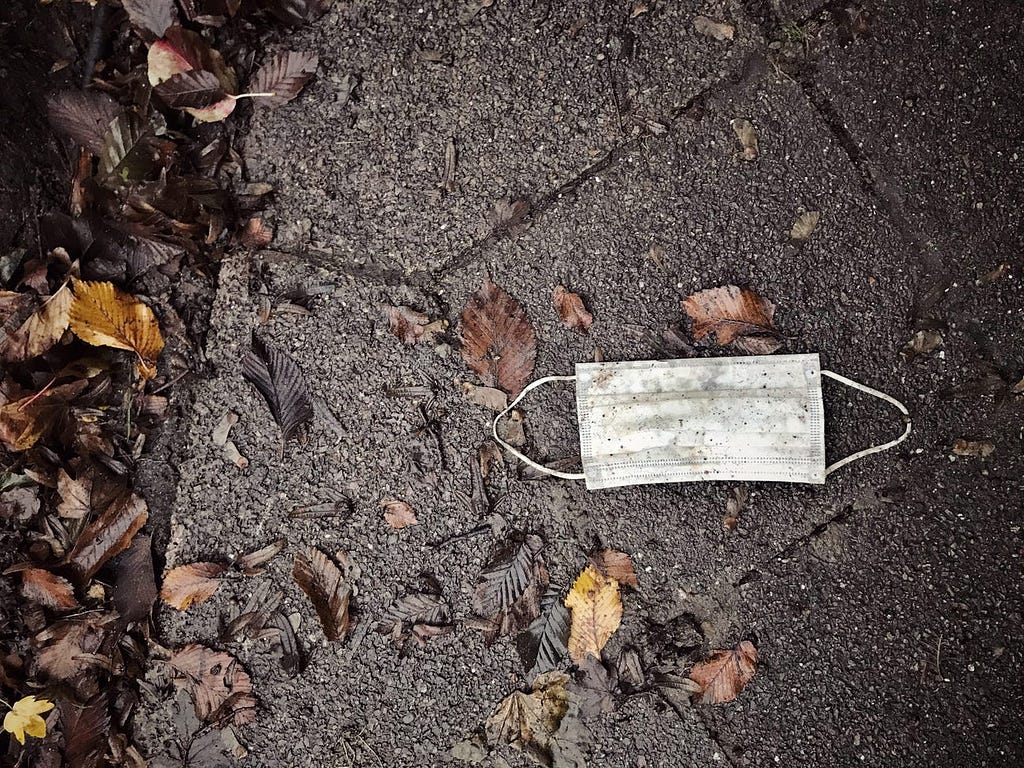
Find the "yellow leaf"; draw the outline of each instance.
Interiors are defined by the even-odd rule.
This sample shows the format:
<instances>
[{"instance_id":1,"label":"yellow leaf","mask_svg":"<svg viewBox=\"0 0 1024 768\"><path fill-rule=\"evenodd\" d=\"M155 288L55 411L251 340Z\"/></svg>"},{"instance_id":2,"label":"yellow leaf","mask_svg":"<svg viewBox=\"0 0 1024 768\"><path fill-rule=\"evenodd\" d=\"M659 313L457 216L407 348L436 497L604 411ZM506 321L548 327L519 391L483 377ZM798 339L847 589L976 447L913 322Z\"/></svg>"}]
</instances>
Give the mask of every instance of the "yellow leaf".
<instances>
[{"instance_id":1,"label":"yellow leaf","mask_svg":"<svg viewBox=\"0 0 1024 768\"><path fill-rule=\"evenodd\" d=\"M591 563L579 576L565 600L565 604L573 613L568 648L574 662L581 665L589 654L600 659L602 649L621 623L623 609L620 597L618 582L601 574Z\"/></svg>"},{"instance_id":2,"label":"yellow leaf","mask_svg":"<svg viewBox=\"0 0 1024 768\"><path fill-rule=\"evenodd\" d=\"M25 744L25 735L41 738L46 736L46 723L41 714L54 708L54 704L46 699L38 699L34 696L27 696L17 701L6 715L3 722L3 729L12 734L21 744Z\"/></svg>"},{"instance_id":3,"label":"yellow leaf","mask_svg":"<svg viewBox=\"0 0 1024 768\"><path fill-rule=\"evenodd\" d=\"M156 375L156 361L164 345L157 319L149 307L132 296L121 291L108 282L90 282L74 280L74 296L70 311L70 325L73 332L85 342L95 346L106 346L135 352L139 356L138 371L143 378L149 379Z\"/></svg>"}]
</instances>

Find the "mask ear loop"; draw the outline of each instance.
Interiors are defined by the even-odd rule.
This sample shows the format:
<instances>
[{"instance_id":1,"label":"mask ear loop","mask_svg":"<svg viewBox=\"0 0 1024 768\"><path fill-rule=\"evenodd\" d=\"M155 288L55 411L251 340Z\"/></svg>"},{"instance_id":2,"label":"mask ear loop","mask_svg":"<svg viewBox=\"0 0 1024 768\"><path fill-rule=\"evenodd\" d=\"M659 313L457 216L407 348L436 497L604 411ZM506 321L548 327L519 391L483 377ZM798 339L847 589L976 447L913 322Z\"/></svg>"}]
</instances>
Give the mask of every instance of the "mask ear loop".
<instances>
[{"instance_id":1,"label":"mask ear loop","mask_svg":"<svg viewBox=\"0 0 1024 768\"><path fill-rule=\"evenodd\" d=\"M575 381L576 376L547 376L539 379L527 385L507 407L495 417L492 423L492 435L497 442L520 460L539 472L564 479L575 480L585 479L585 475L581 473L571 473L550 469L529 458L508 443L498 435L497 426L499 421L511 411L530 391L543 384L551 382L570 381Z\"/></svg>"},{"instance_id":2,"label":"mask ear loop","mask_svg":"<svg viewBox=\"0 0 1024 768\"><path fill-rule=\"evenodd\" d=\"M908 410L900 401L885 393L852 380L834 372L822 369L821 374L855 389L883 400L893 405L902 413L905 426L903 433L898 437L888 442L858 451L828 466L825 471L826 476L852 462L869 455L885 451L900 444L910 435L912 428L911 418Z\"/></svg>"}]
</instances>

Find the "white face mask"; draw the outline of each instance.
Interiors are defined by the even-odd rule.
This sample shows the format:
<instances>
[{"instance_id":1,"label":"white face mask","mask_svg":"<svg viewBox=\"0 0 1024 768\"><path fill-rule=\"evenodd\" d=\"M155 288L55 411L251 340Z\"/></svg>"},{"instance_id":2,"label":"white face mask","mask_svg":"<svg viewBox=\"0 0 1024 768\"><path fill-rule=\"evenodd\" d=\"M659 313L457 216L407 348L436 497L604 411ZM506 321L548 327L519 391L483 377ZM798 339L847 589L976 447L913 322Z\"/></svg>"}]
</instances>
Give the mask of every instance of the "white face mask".
<instances>
[{"instance_id":1,"label":"white face mask","mask_svg":"<svg viewBox=\"0 0 1024 768\"><path fill-rule=\"evenodd\" d=\"M818 354L576 364L576 376L545 377L532 383L493 421L492 432L501 445L537 470L565 479L585 479L588 490L638 484L708 480L777 481L823 484L827 475L851 461L892 447L904 441L912 430L908 410L896 399L827 370L821 370ZM575 381L583 473L566 473L545 468L517 451L498 436L497 423L532 389L549 381ZM826 376L894 404L904 416L904 433L893 441L857 452L826 467L821 379Z\"/></svg>"}]
</instances>

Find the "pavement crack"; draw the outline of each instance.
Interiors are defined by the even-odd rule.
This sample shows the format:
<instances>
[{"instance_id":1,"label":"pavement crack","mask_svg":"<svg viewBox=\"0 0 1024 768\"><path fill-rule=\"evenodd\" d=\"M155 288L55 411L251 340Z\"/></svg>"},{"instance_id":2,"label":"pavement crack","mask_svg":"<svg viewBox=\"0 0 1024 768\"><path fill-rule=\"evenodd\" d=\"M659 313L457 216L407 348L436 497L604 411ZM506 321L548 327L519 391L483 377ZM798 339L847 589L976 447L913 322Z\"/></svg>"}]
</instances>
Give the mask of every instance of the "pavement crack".
<instances>
[{"instance_id":1,"label":"pavement crack","mask_svg":"<svg viewBox=\"0 0 1024 768\"><path fill-rule=\"evenodd\" d=\"M834 525L848 523L854 512L853 506L848 506L815 526L808 532L792 540L781 549L760 562L754 567L749 569L733 582L733 587L737 588L745 584L759 579L761 570L770 568L772 564L782 561L788 558L798 550L808 545L826 533Z\"/></svg>"}]
</instances>

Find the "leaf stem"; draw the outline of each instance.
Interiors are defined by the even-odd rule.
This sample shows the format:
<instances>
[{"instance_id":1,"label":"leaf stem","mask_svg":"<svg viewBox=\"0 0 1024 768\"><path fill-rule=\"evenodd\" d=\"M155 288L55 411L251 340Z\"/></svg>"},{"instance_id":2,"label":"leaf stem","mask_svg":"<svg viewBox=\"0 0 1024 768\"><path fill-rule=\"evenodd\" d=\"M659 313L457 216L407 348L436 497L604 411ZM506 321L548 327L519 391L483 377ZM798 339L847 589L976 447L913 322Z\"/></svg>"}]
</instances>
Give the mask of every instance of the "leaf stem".
<instances>
[{"instance_id":1,"label":"leaf stem","mask_svg":"<svg viewBox=\"0 0 1024 768\"><path fill-rule=\"evenodd\" d=\"M235 95L228 94L228 98L239 100L245 98L272 97L277 96L276 92L256 92L252 93L247 93Z\"/></svg>"}]
</instances>

